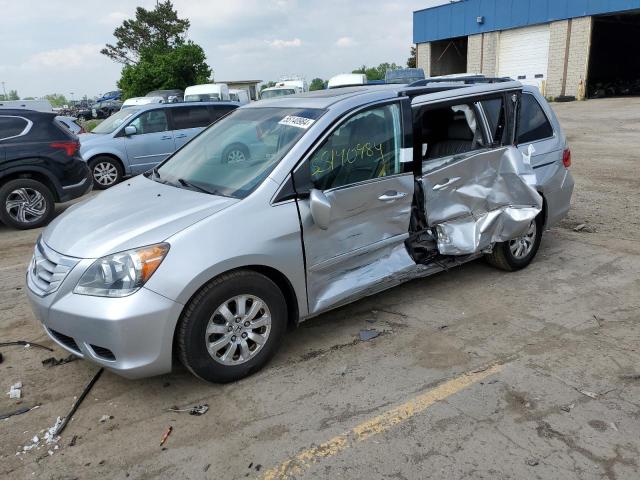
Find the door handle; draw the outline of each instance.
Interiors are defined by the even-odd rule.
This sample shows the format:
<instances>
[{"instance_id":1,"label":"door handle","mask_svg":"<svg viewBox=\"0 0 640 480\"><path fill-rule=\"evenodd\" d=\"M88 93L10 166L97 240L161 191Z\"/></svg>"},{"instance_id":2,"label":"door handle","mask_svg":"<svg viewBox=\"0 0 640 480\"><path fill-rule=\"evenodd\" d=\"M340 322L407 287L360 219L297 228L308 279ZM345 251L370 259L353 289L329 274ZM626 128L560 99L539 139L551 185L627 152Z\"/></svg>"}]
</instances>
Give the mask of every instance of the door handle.
<instances>
[{"instance_id":1,"label":"door handle","mask_svg":"<svg viewBox=\"0 0 640 480\"><path fill-rule=\"evenodd\" d=\"M408 194L404 192L392 191L387 191L377 199L384 202L388 202L397 200L406 197Z\"/></svg>"},{"instance_id":2,"label":"door handle","mask_svg":"<svg viewBox=\"0 0 640 480\"><path fill-rule=\"evenodd\" d=\"M181 138L185 138L188 136L185 134L179 134L181 135L177 135L173 138L179 139Z\"/></svg>"},{"instance_id":3,"label":"door handle","mask_svg":"<svg viewBox=\"0 0 640 480\"><path fill-rule=\"evenodd\" d=\"M441 180L441 182L433 186L432 190L436 191L441 190L457 182L462 178L460 177L454 177L452 178L446 178Z\"/></svg>"},{"instance_id":4,"label":"door handle","mask_svg":"<svg viewBox=\"0 0 640 480\"><path fill-rule=\"evenodd\" d=\"M164 136L163 137L162 135L161 140L166 140L174 138L171 136L166 135Z\"/></svg>"}]
</instances>

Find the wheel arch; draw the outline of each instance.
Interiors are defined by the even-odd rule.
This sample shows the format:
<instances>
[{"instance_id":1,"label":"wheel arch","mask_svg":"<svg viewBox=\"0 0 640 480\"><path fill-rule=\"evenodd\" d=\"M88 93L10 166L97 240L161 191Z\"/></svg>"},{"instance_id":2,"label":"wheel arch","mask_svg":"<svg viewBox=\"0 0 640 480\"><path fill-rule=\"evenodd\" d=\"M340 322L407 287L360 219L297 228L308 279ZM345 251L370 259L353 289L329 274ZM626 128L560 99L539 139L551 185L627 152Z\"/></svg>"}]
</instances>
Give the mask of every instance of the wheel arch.
<instances>
[{"instance_id":1,"label":"wheel arch","mask_svg":"<svg viewBox=\"0 0 640 480\"><path fill-rule=\"evenodd\" d=\"M58 187L54 181L45 173L39 170L33 169L18 169L7 172L0 177L0 186L10 181L20 179L29 179L37 181L45 185L50 191L54 198L55 203L60 201L60 192Z\"/></svg>"},{"instance_id":2,"label":"wheel arch","mask_svg":"<svg viewBox=\"0 0 640 480\"><path fill-rule=\"evenodd\" d=\"M278 287L284 296L287 307L287 325L288 329L292 329L296 328L299 322L299 316L298 299L292 284L286 276L278 270L272 267L264 265L247 265L245 266L237 267L220 273L209 279L201 285L191 296L185 304L178 320L174 328L173 337L173 356L177 355L176 335L185 310L191 301L202 289L222 275L238 271L251 271L259 273L265 276L274 282Z\"/></svg>"},{"instance_id":3,"label":"wheel arch","mask_svg":"<svg viewBox=\"0 0 640 480\"><path fill-rule=\"evenodd\" d=\"M87 165L92 161L99 157L107 157L117 161L120 166L123 173L123 175L127 175L127 172L124 163L121 158L119 158L116 154L110 153L97 153L93 155L87 160Z\"/></svg>"}]
</instances>

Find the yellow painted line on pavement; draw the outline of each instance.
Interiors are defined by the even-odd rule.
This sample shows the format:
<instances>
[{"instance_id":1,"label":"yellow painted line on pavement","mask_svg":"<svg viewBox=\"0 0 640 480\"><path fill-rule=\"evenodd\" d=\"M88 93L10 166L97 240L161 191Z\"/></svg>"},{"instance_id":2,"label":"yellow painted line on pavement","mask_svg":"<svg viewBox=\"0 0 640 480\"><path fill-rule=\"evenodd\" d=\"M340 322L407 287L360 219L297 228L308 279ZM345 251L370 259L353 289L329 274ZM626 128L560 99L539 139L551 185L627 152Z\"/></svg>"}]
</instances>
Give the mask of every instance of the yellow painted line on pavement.
<instances>
[{"instance_id":1,"label":"yellow painted line on pavement","mask_svg":"<svg viewBox=\"0 0 640 480\"><path fill-rule=\"evenodd\" d=\"M262 480L283 480L302 475L315 464L326 458L335 456L345 450L376 435L380 434L403 422L433 405L490 376L497 373L503 368L503 364L496 364L484 369L467 373L446 382L408 401L354 427L350 430L331 439L319 445L304 450L275 467L264 472Z\"/></svg>"}]
</instances>

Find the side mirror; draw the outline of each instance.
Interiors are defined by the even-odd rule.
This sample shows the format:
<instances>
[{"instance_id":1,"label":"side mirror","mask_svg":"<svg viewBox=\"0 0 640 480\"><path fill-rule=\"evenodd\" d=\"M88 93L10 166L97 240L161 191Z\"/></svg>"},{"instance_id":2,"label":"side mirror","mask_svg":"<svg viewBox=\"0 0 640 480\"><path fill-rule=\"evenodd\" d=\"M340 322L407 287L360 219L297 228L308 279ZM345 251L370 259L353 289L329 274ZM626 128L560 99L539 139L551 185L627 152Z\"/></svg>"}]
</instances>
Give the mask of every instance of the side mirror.
<instances>
[{"instance_id":1,"label":"side mirror","mask_svg":"<svg viewBox=\"0 0 640 480\"><path fill-rule=\"evenodd\" d=\"M125 127L124 132L126 136L131 136L136 134L137 133L137 129L136 127L132 125L129 125Z\"/></svg>"},{"instance_id":2,"label":"side mirror","mask_svg":"<svg viewBox=\"0 0 640 480\"><path fill-rule=\"evenodd\" d=\"M331 203L322 191L313 188L310 193L310 209L311 215L314 221L319 228L325 230L329 228L331 213Z\"/></svg>"}]
</instances>

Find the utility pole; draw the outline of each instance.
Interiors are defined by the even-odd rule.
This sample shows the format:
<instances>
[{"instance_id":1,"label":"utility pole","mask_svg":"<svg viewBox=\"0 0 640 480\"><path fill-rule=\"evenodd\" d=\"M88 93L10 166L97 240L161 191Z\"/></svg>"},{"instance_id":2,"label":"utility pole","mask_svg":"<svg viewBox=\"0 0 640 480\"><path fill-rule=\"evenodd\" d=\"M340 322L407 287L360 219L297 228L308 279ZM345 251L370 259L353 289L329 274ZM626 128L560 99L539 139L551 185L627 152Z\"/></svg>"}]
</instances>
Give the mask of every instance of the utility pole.
<instances>
[{"instance_id":1,"label":"utility pole","mask_svg":"<svg viewBox=\"0 0 640 480\"><path fill-rule=\"evenodd\" d=\"M4 96L4 99L7 100L7 96L5 86L5 82L3 81L1 82L2 84Z\"/></svg>"}]
</instances>

